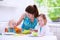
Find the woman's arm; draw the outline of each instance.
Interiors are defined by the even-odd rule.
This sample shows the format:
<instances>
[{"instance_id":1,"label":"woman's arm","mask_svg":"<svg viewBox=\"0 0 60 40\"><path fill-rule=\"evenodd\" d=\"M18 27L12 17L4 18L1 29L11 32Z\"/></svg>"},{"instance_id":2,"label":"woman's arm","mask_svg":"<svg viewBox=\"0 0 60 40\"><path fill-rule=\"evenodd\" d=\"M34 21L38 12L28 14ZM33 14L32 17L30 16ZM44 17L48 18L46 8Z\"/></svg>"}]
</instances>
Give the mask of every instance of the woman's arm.
<instances>
[{"instance_id":1,"label":"woman's arm","mask_svg":"<svg viewBox=\"0 0 60 40\"><path fill-rule=\"evenodd\" d=\"M17 23L16 22L16 26L17 26L21 23L25 16L25 14L23 14L19 19Z\"/></svg>"}]
</instances>

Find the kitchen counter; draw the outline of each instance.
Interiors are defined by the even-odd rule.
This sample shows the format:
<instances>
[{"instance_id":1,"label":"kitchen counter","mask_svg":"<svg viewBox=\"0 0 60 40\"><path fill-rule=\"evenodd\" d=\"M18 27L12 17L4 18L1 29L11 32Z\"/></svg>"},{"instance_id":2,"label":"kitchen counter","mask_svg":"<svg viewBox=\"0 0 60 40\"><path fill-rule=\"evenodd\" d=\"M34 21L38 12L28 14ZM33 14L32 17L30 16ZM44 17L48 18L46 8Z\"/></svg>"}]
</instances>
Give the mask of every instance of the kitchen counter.
<instances>
[{"instance_id":1,"label":"kitchen counter","mask_svg":"<svg viewBox=\"0 0 60 40\"><path fill-rule=\"evenodd\" d=\"M57 40L57 37L53 35L49 35L40 37L41 36L34 37L29 34L27 35L22 35L24 36L18 35L2 35L0 36L0 40Z\"/></svg>"}]
</instances>

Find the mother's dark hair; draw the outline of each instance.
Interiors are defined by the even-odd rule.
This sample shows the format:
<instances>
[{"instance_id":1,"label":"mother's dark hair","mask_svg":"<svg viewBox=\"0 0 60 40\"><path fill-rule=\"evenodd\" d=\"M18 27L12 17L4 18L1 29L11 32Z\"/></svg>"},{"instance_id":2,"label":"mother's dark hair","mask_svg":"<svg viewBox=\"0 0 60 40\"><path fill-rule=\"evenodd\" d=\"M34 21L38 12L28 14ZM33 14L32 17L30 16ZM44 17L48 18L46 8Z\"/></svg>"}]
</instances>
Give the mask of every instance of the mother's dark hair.
<instances>
[{"instance_id":1,"label":"mother's dark hair","mask_svg":"<svg viewBox=\"0 0 60 40\"><path fill-rule=\"evenodd\" d=\"M39 13L36 5L33 5L34 9L35 9L35 13L34 16L37 17L38 17Z\"/></svg>"},{"instance_id":2,"label":"mother's dark hair","mask_svg":"<svg viewBox=\"0 0 60 40\"><path fill-rule=\"evenodd\" d=\"M36 5L31 6L33 5L28 5L30 6L26 7L25 11L31 14L34 14L35 19L37 16L38 18L39 13Z\"/></svg>"}]
</instances>

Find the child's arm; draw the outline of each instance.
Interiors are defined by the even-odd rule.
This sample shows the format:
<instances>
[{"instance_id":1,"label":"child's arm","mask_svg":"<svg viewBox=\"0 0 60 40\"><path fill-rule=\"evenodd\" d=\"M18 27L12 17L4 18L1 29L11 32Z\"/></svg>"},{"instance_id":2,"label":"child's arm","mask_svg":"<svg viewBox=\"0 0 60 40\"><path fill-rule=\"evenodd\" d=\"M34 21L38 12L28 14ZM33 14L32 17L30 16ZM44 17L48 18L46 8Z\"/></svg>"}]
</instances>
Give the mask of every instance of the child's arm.
<instances>
[{"instance_id":1,"label":"child's arm","mask_svg":"<svg viewBox=\"0 0 60 40\"><path fill-rule=\"evenodd\" d=\"M44 36L46 32L45 27L42 27L40 34L40 36Z\"/></svg>"}]
</instances>

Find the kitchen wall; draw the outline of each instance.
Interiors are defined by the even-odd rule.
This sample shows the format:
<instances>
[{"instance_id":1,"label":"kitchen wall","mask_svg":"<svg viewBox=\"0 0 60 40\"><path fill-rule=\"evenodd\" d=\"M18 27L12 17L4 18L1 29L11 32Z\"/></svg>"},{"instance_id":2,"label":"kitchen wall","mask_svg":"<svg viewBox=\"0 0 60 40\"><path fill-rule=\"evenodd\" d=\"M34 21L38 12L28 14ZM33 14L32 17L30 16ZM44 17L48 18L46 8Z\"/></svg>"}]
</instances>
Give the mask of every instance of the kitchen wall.
<instances>
[{"instance_id":1,"label":"kitchen wall","mask_svg":"<svg viewBox=\"0 0 60 40\"><path fill-rule=\"evenodd\" d=\"M30 4L34 4L33 0L26 0L24 1L24 0L3 0L3 1L0 1L0 32L4 32L5 27L8 27L8 22L9 20L14 19L14 20L18 20L20 16L25 12L24 10L25 10L26 6L30 5ZM60 28L60 26L57 26L56 23L55 26L51 23L52 25L49 25L51 27L51 30L53 30L53 32L55 33L55 35L57 35L59 39L60 35L59 33L60 33L59 31L60 30L59 28ZM56 28L56 27L58 27ZM21 26L21 25L20 25ZM59 28L58 28L59 27ZM57 30L56 30L57 29Z\"/></svg>"},{"instance_id":2,"label":"kitchen wall","mask_svg":"<svg viewBox=\"0 0 60 40\"><path fill-rule=\"evenodd\" d=\"M21 15L25 12L25 8L29 5L33 5L34 4L33 0L24 0L26 1L22 0L2 0L4 1L0 1L0 32L4 32L5 27L8 27L8 21L12 19L13 19L17 21Z\"/></svg>"},{"instance_id":3,"label":"kitchen wall","mask_svg":"<svg viewBox=\"0 0 60 40\"><path fill-rule=\"evenodd\" d=\"M25 8L29 5L30 5L34 4L33 0L24 0L26 1L22 0L2 0L4 1L0 1L0 21L8 21L12 19L13 19L17 20L21 15L22 14L24 13Z\"/></svg>"}]
</instances>

